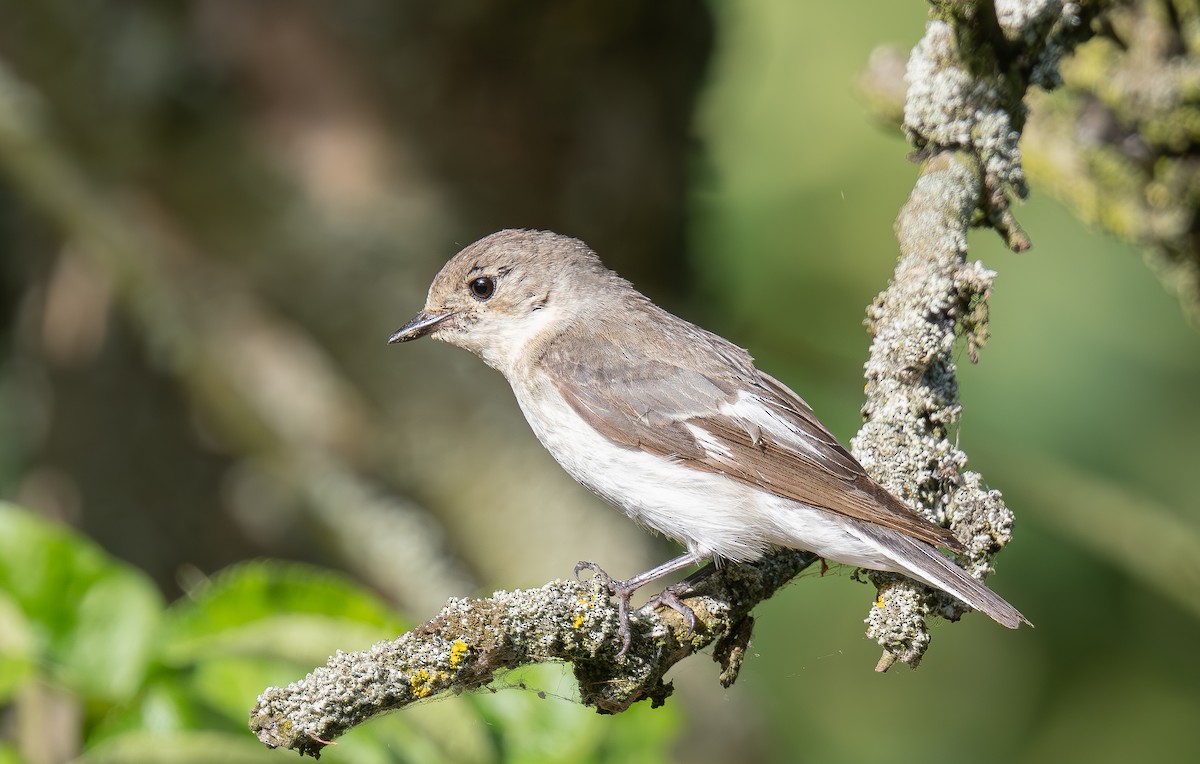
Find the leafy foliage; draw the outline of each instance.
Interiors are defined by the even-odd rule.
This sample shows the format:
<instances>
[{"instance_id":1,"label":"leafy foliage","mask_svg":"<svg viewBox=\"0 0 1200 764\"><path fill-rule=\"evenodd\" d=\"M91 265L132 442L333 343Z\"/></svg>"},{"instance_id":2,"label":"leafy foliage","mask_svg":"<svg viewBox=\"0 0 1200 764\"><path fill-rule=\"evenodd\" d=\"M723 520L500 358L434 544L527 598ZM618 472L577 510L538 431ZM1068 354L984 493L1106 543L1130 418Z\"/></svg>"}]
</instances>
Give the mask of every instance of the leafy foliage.
<instances>
[{"instance_id":1,"label":"leafy foliage","mask_svg":"<svg viewBox=\"0 0 1200 764\"><path fill-rule=\"evenodd\" d=\"M168 606L143 572L112 558L91 541L11 505L0 505L0 703L24 714L36 688L50 683L61 690L57 703L81 708L80 729L57 729L57 733L82 740L83 762L244 762L277 760L282 754L265 750L245 726L255 695L268 685L287 683L340 648L357 649L404 631L404 622L379 599L345 576L303 565L271 561L248 562L225 570ZM413 712L387 717L348 734L327 756L332 760L363 762L555 762L567 755L574 761L652 761L661 759L676 719L671 712L630 714L615 724L566 699L576 694L570 675L553 666L503 677L487 693L422 706ZM0 741L0 764L22 761L18 752L27 741Z\"/></svg>"}]
</instances>

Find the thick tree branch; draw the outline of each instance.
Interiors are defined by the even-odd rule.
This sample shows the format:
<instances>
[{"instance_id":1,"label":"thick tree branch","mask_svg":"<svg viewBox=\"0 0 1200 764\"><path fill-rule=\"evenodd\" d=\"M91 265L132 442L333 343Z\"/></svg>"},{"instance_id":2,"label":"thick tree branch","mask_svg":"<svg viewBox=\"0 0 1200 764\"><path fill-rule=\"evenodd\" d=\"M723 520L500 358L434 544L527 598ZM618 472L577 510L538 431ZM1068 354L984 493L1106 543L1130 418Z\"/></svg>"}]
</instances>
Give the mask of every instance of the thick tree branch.
<instances>
[{"instance_id":1,"label":"thick tree branch","mask_svg":"<svg viewBox=\"0 0 1200 764\"><path fill-rule=\"evenodd\" d=\"M1021 138L1022 163L1031 181L1069 206L1078 217L1142 248L1148 264L1167 290L1177 296L1187 317L1200 328L1200 221L1194 189L1200 186L1200 165L1194 159L1200 141L1200 124L1193 118L1199 97L1189 84L1200 78L1200 9L1191 4L1101 3L1112 11L1094 21L1096 36L1081 54L1063 61L1060 69L1064 87L1057 93L1031 93L1028 126ZM860 82L860 92L876 116L887 124L900 125L904 120L905 94L903 51L888 46L875 50ZM1083 22L1080 31L1092 31Z\"/></svg>"},{"instance_id":2,"label":"thick tree branch","mask_svg":"<svg viewBox=\"0 0 1200 764\"><path fill-rule=\"evenodd\" d=\"M487 683L497 671L532 663L557 660L571 663L580 687L582 701L603 713L619 713L641 699L660 705L673 689L663 678L672 665L714 643L714 658L721 666L721 683L728 687L735 681L754 624L749 611L818 559L814 554L788 551L747 566L708 567L691 577L691 593L682 599L697 615L697 628L690 635L680 614L668 608L638 610L631 620L633 639L628 654L619 658L618 613L601 581L554 581L538 589L497 592L485 599L451 599L437 616L395 640L379 643L363 653L339 653L299 682L263 692L251 714L250 727L267 746L290 748L315 757L333 738L372 717L440 693L468 691Z\"/></svg>"},{"instance_id":3,"label":"thick tree branch","mask_svg":"<svg viewBox=\"0 0 1200 764\"><path fill-rule=\"evenodd\" d=\"M1027 194L1019 142L1026 119L1025 95L1030 86L1053 87L1061 82L1057 68L1062 57L1091 35L1092 21L1105 4L1006 0L933 1L933 18L907 62L904 132L927 163L895 225L901 255L891 284L868 311L868 325L874 338L866 367L867 399L863 411L866 422L854 440L854 452L875 479L938 522L949 526L969 550L958 561L980 579L991 573L990 557L1010 540L1013 517L996 491L985 489L980 475L965 470L967 458L949 432L961 414L953 352L957 337L963 336L972 362L987 338L987 301L994 273L966 260L968 227L977 219L995 228L1014 251L1031 246L1010 210L1009 194L1022 198ZM896 659L916 667L930 641L924 616L931 611L955 621L964 610L954 599L896 575L870 572L881 593L867 618L868 634L886 650L876 669L885 671ZM886 87L885 57L878 56L866 83Z\"/></svg>"},{"instance_id":4,"label":"thick tree branch","mask_svg":"<svg viewBox=\"0 0 1200 764\"><path fill-rule=\"evenodd\" d=\"M867 398L863 411L866 423L852 442L854 452L872 476L911 505L922 507L934 522L950 526L969 551L959 562L979 578L990 572L989 556L1009 541L1013 517L996 492L983 489L978 474L963 471L967 460L948 430L961 414L953 355L958 333L965 336L970 354L986 340L986 300L994 273L965 261L968 224L983 192L982 167L969 153L940 153L927 163L895 225L902 252L892 283L869 310L868 323L874 337L866 366ZM894 574L870 572L871 579L880 587L880 595L868 618L868 632L886 651L877 669L884 670L897 659L916 667L930 641L924 617L930 610L954 621L963 613L962 605L952 598Z\"/></svg>"}]
</instances>

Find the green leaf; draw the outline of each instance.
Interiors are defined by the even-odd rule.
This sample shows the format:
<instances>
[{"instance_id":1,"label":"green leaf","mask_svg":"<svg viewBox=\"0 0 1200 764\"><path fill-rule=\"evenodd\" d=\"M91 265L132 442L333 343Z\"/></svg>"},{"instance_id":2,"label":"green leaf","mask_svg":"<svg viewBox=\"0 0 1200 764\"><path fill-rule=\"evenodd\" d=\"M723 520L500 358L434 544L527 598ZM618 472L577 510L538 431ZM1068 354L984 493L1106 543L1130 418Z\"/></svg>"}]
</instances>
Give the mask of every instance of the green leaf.
<instances>
[{"instance_id":1,"label":"green leaf","mask_svg":"<svg viewBox=\"0 0 1200 764\"><path fill-rule=\"evenodd\" d=\"M300 564L259 561L228 568L170 608L163 632L162 657L171 665L183 665L207 659L222 659L236 656L283 658L304 666L320 663L337 650L360 650L379 640L396 636L406 630L402 621L378 598L346 576Z\"/></svg>"},{"instance_id":2,"label":"green leaf","mask_svg":"<svg viewBox=\"0 0 1200 764\"><path fill-rule=\"evenodd\" d=\"M131 734L148 732L156 735L167 736L175 733L203 729L206 721L183 675L172 671L161 671L149 678L139 694L132 702L112 710L90 730L86 741L89 747Z\"/></svg>"},{"instance_id":3,"label":"green leaf","mask_svg":"<svg viewBox=\"0 0 1200 764\"><path fill-rule=\"evenodd\" d=\"M86 697L115 701L131 698L144 676L164 604L151 581L137 569L114 560L87 539L11 505L0 504L0 589L25 617L40 661L49 667L53 678Z\"/></svg>"},{"instance_id":4,"label":"green leaf","mask_svg":"<svg viewBox=\"0 0 1200 764\"><path fill-rule=\"evenodd\" d=\"M0 705L11 699L21 684L36 673L37 656L34 637L31 631L29 622L13 598L0 590Z\"/></svg>"},{"instance_id":5,"label":"green leaf","mask_svg":"<svg viewBox=\"0 0 1200 764\"><path fill-rule=\"evenodd\" d=\"M162 616L163 603L157 589L140 571L114 566L83 592L77 604L75 627L63 639L62 660L74 675L74 686L81 689L84 695L124 700L132 696L143 681L157 628Z\"/></svg>"}]
</instances>

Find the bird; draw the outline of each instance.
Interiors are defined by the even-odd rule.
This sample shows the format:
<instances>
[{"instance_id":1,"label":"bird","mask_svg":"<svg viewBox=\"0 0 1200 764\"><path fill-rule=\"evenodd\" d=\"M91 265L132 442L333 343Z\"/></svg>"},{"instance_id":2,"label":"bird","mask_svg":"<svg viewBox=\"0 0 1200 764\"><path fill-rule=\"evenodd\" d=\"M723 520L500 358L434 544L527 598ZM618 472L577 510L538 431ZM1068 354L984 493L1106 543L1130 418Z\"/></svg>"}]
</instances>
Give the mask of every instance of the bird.
<instances>
[{"instance_id":1,"label":"bird","mask_svg":"<svg viewBox=\"0 0 1200 764\"><path fill-rule=\"evenodd\" d=\"M506 378L534 434L553 457L576 481L644 526L683 545L688 552L627 580L613 579L595 563L579 562L575 574L587 569L601 576L618 602L622 655L630 646L630 598L639 588L696 564L751 562L781 547L809 551L831 562L901 574L951 595L1010 629L1030 621L938 549L961 554L965 546L947 529L935 524L874 481L797 393L756 367L748 351L659 307L611 269L582 241L549 231L506 229L482 238L454 255L433 279L424 308L387 340L392 345L428 336L472 352ZM679 610L692 630L696 618L669 586L651 601Z\"/></svg>"}]
</instances>

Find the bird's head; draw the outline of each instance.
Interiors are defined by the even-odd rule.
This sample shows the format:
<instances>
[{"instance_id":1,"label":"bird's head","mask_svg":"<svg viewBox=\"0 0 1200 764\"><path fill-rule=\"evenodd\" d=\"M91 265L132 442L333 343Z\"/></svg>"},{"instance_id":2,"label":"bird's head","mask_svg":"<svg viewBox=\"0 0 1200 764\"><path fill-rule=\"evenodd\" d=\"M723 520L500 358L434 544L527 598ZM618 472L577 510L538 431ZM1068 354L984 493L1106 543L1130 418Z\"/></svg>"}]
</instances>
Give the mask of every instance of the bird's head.
<instances>
[{"instance_id":1,"label":"bird's head","mask_svg":"<svg viewBox=\"0 0 1200 764\"><path fill-rule=\"evenodd\" d=\"M531 344L594 307L596 292L618 277L602 265L596 255L581 241L547 231L503 230L471 244L449 260L433 280L424 309L390 337L389 344L409 341L426 335L468 349L493 367L507 373Z\"/></svg>"}]
</instances>

